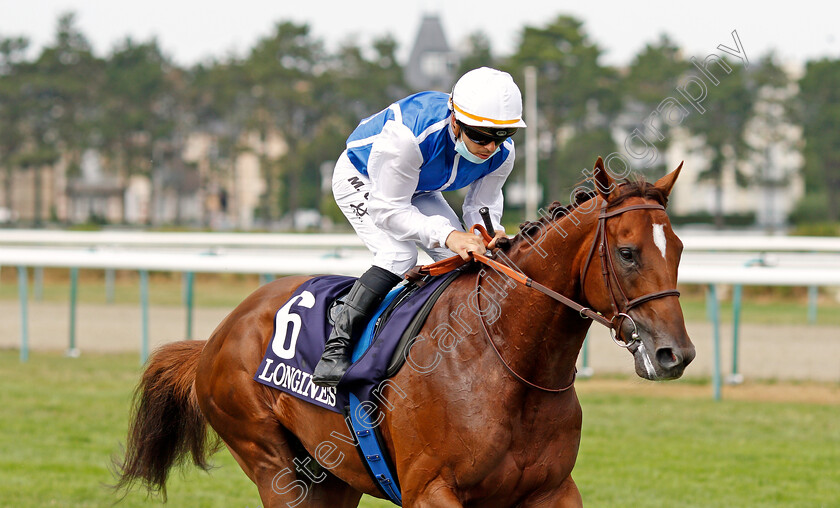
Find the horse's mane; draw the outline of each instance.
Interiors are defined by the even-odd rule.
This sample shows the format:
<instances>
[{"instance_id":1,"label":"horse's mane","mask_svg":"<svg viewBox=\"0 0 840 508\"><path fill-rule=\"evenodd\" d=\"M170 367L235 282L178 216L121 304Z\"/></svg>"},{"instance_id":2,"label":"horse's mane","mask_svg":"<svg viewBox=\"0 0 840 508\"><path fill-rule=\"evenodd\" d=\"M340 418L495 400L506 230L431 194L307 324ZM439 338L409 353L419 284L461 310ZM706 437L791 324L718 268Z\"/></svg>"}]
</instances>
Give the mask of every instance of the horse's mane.
<instances>
[{"instance_id":1,"label":"horse's mane","mask_svg":"<svg viewBox=\"0 0 840 508\"><path fill-rule=\"evenodd\" d=\"M553 201L537 221L526 221L520 224L520 232L511 239L502 239L496 244L505 251L527 238L531 239L549 224L571 214L583 205L596 198L597 194L591 190L581 190L574 195L574 203L565 206L559 201ZM608 207L614 207L633 197L639 197L655 201L665 207L667 206L668 196L652 184L648 182L642 177L631 180L624 180L610 195Z\"/></svg>"}]
</instances>

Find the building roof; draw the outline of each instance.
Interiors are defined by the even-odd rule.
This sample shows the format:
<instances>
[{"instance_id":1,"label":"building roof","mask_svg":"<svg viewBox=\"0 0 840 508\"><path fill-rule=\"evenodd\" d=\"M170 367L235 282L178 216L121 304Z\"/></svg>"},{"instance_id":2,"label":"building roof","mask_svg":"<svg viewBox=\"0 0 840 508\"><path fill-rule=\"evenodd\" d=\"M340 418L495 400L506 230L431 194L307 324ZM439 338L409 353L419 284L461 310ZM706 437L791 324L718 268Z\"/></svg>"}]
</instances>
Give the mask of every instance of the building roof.
<instances>
[{"instance_id":1,"label":"building roof","mask_svg":"<svg viewBox=\"0 0 840 508\"><path fill-rule=\"evenodd\" d=\"M405 69L405 79L409 86L418 91L423 90L430 90L449 91L454 81L454 73L457 61L457 54L449 47L440 19L439 15L424 15L421 23Z\"/></svg>"}]
</instances>

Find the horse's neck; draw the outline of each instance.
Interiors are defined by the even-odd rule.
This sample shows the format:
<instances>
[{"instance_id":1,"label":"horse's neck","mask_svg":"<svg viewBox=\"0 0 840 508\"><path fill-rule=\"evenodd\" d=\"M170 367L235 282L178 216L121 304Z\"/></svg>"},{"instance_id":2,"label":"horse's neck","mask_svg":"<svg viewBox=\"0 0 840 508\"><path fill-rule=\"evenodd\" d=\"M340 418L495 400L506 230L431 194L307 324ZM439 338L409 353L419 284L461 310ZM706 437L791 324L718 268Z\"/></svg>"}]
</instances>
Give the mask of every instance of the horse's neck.
<instances>
[{"instance_id":1,"label":"horse's neck","mask_svg":"<svg viewBox=\"0 0 840 508\"><path fill-rule=\"evenodd\" d=\"M580 282L580 272L594 240L598 212L581 213L579 209L560 219L544 223L538 234L529 236L525 235L509 253L509 258L520 270L533 279L575 300L582 290Z\"/></svg>"},{"instance_id":2,"label":"horse's neck","mask_svg":"<svg viewBox=\"0 0 840 508\"><path fill-rule=\"evenodd\" d=\"M545 387L565 386L573 377L577 358L591 321L582 318L575 311L531 288L518 284L505 297L499 300L501 318L492 328L493 338L505 360L524 377ZM546 225L538 236L526 237L519 241L509 253L506 260L534 280L577 302L582 303L582 290L580 280L580 271L590 248L597 219L592 218L598 213L580 217L577 222L568 218ZM505 283L504 275L489 274L490 283Z\"/></svg>"}]
</instances>

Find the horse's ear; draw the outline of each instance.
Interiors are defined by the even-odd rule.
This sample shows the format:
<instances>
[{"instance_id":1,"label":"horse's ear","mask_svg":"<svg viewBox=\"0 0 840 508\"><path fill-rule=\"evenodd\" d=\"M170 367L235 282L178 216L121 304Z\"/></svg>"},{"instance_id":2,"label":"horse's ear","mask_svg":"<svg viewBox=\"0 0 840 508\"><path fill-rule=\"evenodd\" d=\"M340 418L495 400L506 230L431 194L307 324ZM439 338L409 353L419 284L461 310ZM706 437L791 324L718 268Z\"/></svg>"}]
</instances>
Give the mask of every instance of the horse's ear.
<instances>
[{"instance_id":1,"label":"horse's ear","mask_svg":"<svg viewBox=\"0 0 840 508\"><path fill-rule=\"evenodd\" d=\"M605 199L607 199L610 193L615 189L615 182L605 169L603 159L599 156L596 161L593 171L594 182L596 191Z\"/></svg>"},{"instance_id":2,"label":"horse's ear","mask_svg":"<svg viewBox=\"0 0 840 508\"><path fill-rule=\"evenodd\" d=\"M670 194L674 184L678 177L681 170L683 166L684 161L681 161L679 165L675 170L659 179L655 184L655 187L663 192L666 196Z\"/></svg>"}]
</instances>

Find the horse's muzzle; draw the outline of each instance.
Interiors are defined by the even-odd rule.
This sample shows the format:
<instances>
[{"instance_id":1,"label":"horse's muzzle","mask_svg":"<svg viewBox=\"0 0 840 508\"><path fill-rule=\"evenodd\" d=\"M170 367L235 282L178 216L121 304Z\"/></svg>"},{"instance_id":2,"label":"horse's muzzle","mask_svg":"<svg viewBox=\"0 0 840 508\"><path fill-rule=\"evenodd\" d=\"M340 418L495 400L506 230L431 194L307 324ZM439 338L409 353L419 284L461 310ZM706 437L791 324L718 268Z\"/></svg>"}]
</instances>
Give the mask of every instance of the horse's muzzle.
<instances>
[{"instance_id":1,"label":"horse's muzzle","mask_svg":"<svg viewBox=\"0 0 840 508\"><path fill-rule=\"evenodd\" d=\"M686 367L692 362L696 355L694 346L681 347L676 345L658 346L652 355L644 342L640 340L630 346L629 351L633 354L636 372L640 377L651 380L661 380L676 379L681 377Z\"/></svg>"}]
</instances>

